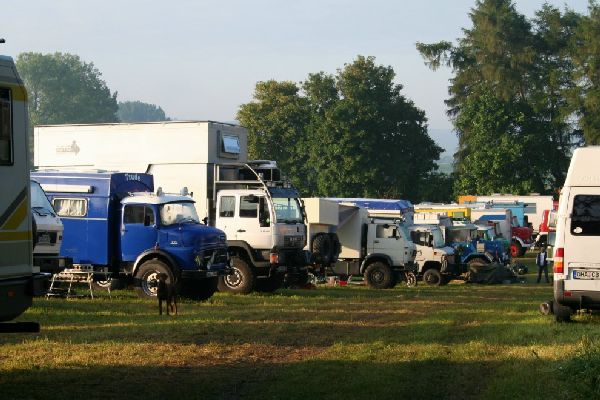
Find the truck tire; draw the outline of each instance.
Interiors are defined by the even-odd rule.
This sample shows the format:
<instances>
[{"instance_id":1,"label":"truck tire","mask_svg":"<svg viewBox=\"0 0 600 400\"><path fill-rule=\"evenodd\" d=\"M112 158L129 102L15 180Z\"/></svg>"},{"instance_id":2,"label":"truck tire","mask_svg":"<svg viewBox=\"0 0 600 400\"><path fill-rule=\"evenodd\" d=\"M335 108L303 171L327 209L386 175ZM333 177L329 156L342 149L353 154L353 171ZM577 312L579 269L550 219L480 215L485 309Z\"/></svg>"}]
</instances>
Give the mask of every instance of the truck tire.
<instances>
[{"instance_id":1,"label":"truck tire","mask_svg":"<svg viewBox=\"0 0 600 400\"><path fill-rule=\"evenodd\" d=\"M434 268L429 268L431 269L426 270L422 278L424 283L430 286L439 286L443 285L444 280L439 270L438 270Z\"/></svg>"},{"instance_id":2,"label":"truck tire","mask_svg":"<svg viewBox=\"0 0 600 400\"><path fill-rule=\"evenodd\" d=\"M92 284L93 288L99 290L117 290L122 289L126 287L126 283L124 279L118 278L108 277L110 278L105 278L93 281Z\"/></svg>"},{"instance_id":3,"label":"truck tire","mask_svg":"<svg viewBox=\"0 0 600 400\"><path fill-rule=\"evenodd\" d=\"M134 278L134 289L139 298L155 298L157 294L157 274L161 273L165 273L168 277L166 281L167 284L171 284L175 282L175 278L172 269L165 263L157 259L153 259L143 263L136 272Z\"/></svg>"},{"instance_id":4,"label":"truck tire","mask_svg":"<svg viewBox=\"0 0 600 400\"><path fill-rule=\"evenodd\" d=\"M179 285L179 293L182 297L193 300L202 301L209 299L217 291L218 277L213 278L195 279L182 279Z\"/></svg>"},{"instance_id":5,"label":"truck tire","mask_svg":"<svg viewBox=\"0 0 600 400\"><path fill-rule=\"evenodd\" d=\"M569 322L571 321L571 317L572 311L570 307L564 306L560 304L555 300L553 302L552 310L555 316L555 320L560 323L563 322Z\"/></svg>"},{"instance_id":6,"label":"truck tire","mask_svg":"<svg viewBox=\"0 0 600 400\"><path fill-rule=\"evenodd\" d=\"M231 261L233 272L228 275L219 277L218 282L218 290L222 292L227 292L237 294L248 294L253 291L256 283L256 278L251 268L245 260L237 256L231 258Z\"/></svg>"},{"instance_id":7,"label":"truck tire","mask_svg":"<svg viewBox=\"0 0 600 400\"><path fill-rule=\"evenodd\" d=\"M283 276L279 275L276 275L271 277L263 279L257 279L256 281L255 290L259 292L267 293L271 293L282 287L283 283Z\"/></svg>"},{"instance_id":8,"label":"truck tire","mask_svg":"<svg viewBox=\"0 0 600 400\"><path fill-rule=\"evenodd\" d=\"M377 289L387 289L393 287L395 283L394 275L389 265L383 262L376 261L378 262L374 262L367 267L364 273L364 277L365 281L370 288Z\"/></svg>"},{"instance_id":9,"label":"truck tire","mask_svg":"<svg viewBox=\"0 0 600 400\"><path fill-rule=\"evenodd\" d=\"M312 242L312 251L319 263L325 264L329 264L332 258L333 246L330 235L326 233L317 233L315 237Z\"/></svg>"},{"instance_id":10,"label":"truck tire","mask_svg":"<svg viewBox=\"0 0 600 400\"><path fill-rule=\"evenodd\" d=\"M519 257L522 255L521 253L523 249L521 245L518 241L514 240L512 241L511 242L510 248L511 256L514 257Z\"/></svg>"}]
</instances>

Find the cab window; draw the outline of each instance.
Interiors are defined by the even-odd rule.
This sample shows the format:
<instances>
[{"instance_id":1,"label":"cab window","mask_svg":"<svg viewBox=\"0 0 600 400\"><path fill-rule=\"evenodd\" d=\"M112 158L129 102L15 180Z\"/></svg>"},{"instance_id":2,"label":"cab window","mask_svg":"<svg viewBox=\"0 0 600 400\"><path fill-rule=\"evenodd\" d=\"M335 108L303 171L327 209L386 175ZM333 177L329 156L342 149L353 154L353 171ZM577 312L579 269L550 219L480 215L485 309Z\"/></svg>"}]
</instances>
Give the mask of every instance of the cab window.
<instances>
[{"instance_id":1,"label":"cab window","mask_svg":"<svg viewBox=\"0 0 600 400\"><path fill-rule=\"evenodd\" d=\"M395 225L377 225L376 232L376 238L395 238L397 235L397 231Z\"/></svg>"},{"instance_id":2,"label":"cab window","mask_svg":"<svg viewBox=\"0 0 600 400\"><path fill-rule=\"evenodd\" d=\"M154 225L154 213L152 209L144 205L126 205L124 212L124 219L123 217L124 224L144 224L145 226L149 226Z\"/></svg>"},{"instance_id":3,"label":"cab window","mask_svg":"<svg viewBox=\"0 0 600 400\"><path fill-rule=\"evenodd\" d=\"M235 197L233 196L223 196L220 201L219 216L222 217L234 217L235 207Z\"/></svg>"},{"instance_id":4,"label":"cab window","mask_svg":"<svg viewBox=\"0 0 600 400\"><path fill-rule=\"evenodd\" d=\"M258 212L259 198L256 196L241 196L240 202L239 217L244 218L258 218Z\"/></svg>"},{"instance_id":5,"label":"cab window","mask_svg":"<svg viewBox=\"0 0 600 400\"><path fill-rule=\"evenodd\" d=\"M12 120L11 93L9 89L4 88L0 88L0 165L11 165L13 161L12 158L13 151L12 136Z\"/></svg>"}]
</instances>

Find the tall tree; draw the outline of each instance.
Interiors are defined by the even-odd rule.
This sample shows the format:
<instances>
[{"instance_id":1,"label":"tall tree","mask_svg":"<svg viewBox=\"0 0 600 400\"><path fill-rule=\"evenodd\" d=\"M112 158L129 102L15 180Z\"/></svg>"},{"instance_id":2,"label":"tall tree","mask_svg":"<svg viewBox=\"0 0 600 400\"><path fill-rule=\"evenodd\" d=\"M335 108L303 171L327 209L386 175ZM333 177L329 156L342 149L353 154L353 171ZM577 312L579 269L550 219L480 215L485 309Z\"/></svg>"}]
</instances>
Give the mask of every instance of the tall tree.
<instances>
[{"instance_id":1,"label":"tall tree","mask_svg":"<svg viewBox=\"0 0 600 400\"><path fill-rule=\"evenodd\" d=\"M401 94L402 86L394 83L395 75L392 68L376 65L373 57L358 57L353 63L345 65L335 76L322 73L312 74L300 85L290 82L258 83L253 102L243 105L238 114L239 121L250 130L251 140L253 150L265 157L274 157L283 165L287 165L294 182L304 189L304 194L326 196L404 197L418 200L428 174L436 169L434 161L438 159L441 150L428 135L425 114ZM290 147L284 150L273 150L277 147Z\"/></svg>"},{"instance_id":2,"label":"tall tree","mask_svg":"<svg viewBox=\"0 0 600 400\"><path fill-rule=\"evenodd\" d=\"M17 58L17 67L29 93L29 112L32 126L40 124L85 123L96 123L117 122L117 93L111 93L106 84L102 79L99 70L91 63L83 62L77 55L58 53L51 54L29 53L21 53Z\"/></svg>"},{"instance_id":3,"label":"tall tree","mask_svg":"<svg viewBox=\"0 0 600 400\"><path fill-rule=\"evenodd\" d=\"M530 21L517 12L511 0L478 0L470 15L473 26L462 31L464 35L456 45L446 41L432 44L417 43L417 48L433 70L445 65L450 66L454 74L449 86L448 112L452 119L459 138L459 150L455 156L458 173L455 187L458 192L471 191L499 192L509 190L520 193L531 191L549 191L563 183L571 147L578 134L570 118L567 94L573 85L569 48L570 39L578 16L567 9L564 13L546 5L536 14L536 18ZM488 183L469 184L460 175L472 173L483 177L492 171L472 171L478 168L489 168L490 164L501 165L491 161L502 158L501 151L508 151L504 160L512 160L512 153L507 144L522 149L521 156L529 161L526 165L514 159L514 164L502 163L505 168L502 179L491 179ZM494 128L482 121L487 111L503 122ZM478 116L479 126L465 116ZM484 134L481 130L483 126L493 130ZM489 162L472 162L489 157ZM526 168L515 175L515 168ZM491 143L499 145L494 148Z\"/></svg>"},{"instance_id":4,"label":"tall tree","mask_svg":"<svg viewBox=\"0 0 600 400\"><path fill-rule=\"evenodd\" d=\"M125 101L118 103L118 110L117 114L118 118L121 122L145 122L164 121L168 121L171 119L166 116L164 110L159 106L139 101Z\"/></svg>"}]
</instances>

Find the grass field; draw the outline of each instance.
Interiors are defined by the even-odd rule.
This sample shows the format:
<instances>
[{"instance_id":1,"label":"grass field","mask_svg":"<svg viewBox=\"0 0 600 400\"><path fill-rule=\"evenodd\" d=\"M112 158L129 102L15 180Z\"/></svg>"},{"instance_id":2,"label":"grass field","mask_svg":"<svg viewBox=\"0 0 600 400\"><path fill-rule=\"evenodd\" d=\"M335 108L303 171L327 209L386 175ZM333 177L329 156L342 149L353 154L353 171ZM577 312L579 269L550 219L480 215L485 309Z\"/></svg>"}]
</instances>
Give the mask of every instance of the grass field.
<instances>
[{"instance_id":1,"label":"grass field","mask_svg":"<svg viewBox=\"0 0 600 400\"><path fill-rule=\"evenodd\" d=\"M39 299L21 320L38 320L43 326L41 334L13 334L0 336L0 399L12 399L232 399L399 399L403 398L510 399L590 398L596 394L599 365L596 337L600 320L595 316L578 316L573 324L557 324L537 311L538 304L552 297L551 285L522 284L490 286L454 284L443 287L397 287L392 290L375 291L362 287L319 288L315 290L282 290L273 295L232 296L218 293L206 303L181 302L179 316L159 316L155 302L138 300L131 291L114 292L112 300L105 296L95 299Z\"/></svg>"}]
</instances>

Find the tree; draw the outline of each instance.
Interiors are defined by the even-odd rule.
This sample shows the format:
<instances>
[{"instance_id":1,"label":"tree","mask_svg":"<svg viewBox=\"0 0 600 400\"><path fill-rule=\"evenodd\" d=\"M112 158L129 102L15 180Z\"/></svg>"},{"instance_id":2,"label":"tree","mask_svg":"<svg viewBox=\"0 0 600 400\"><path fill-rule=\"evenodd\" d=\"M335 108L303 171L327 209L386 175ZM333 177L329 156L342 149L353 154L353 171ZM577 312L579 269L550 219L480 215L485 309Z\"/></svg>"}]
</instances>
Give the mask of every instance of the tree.
<instances>
[{"instance_id":1,"label":"tree","mask_svg":"<svg viewBox=\"0 0 600 400\"><path fill-rule=\"evenodd\" d=\"M303 189L305 195L346 197L351 196L419 199L429 173L437 168L434 161L438 159L441 150L428 135L425 114L401 94L402 86L394 83L395 74L392 68L376 65L373 57L358 57L353 63L345 65L335 76L322 73L310 74L307 80L299 85L292 82L258 82L253 102L241 106L238 116L239 121L249 129L251 151L262 158L274 158L289 172L293 182Z\"/></svg>"},{"instance_id":2,"label":"tree","mask_svg":"<svg viewBox=\"0 0 600 400\"><path fill-rule=\"evenodd\" d=\"M164 121L168 121L171 119L166 117L164 110L159 106L139 101L127 101L123 102L119 102L117 116L121 122L145 122Z\"/></svg>"},{"instance_id":3,"label":"tree","mask_svg":"<svg viewBox=\"0 0 600 400\"><path fill-rule=\"evenodd\" d=\"M464 35L456 45L446 41L430 44L417 43L417 48L433 70L443 65L450 66L454 74L449 87L448 111L459 137L459 150L455 156L458 173L454 188L461 193L500 192L510 190L518 194L532 190L549 192L563 183L572 145L576 143L579 132L573 123L569 109L568 94L573 87L571 55L569 51L574 28L578 23L578 15L568 9L563 13L545 4L532 21L517 12L511 0L478 0L470 15L473 27L463 30ZM479 176L484 180L487 173L493 173L488 182L467 182L467 177ZM513 157L514 149L522 149L521 157L528 162L524 163ZM497 126L485 118L485 112L499 118ZM480 168L496 168L500 166L507 171L476 170ZM483 127L492 130L486 133L481 131ZM476 118L471 122L466 116Z\"/></svg>"},{"instance_id":4,"label":"tree","mask_svg":"<svg viewBox=\"0 0 600 400\"><path fill-rule=\"evenodd\" d=\"M101 74L93 64L84 62L76 55L57 53L51 54L29 53L21 53L17 58L17 67L29 93L29 113L31 121L31 126L42 124L86 123L105 123L118 121L116 114L118 108L116 99L117 93L111 93L105 82L101 78Z\"/></svg>"}]
</instances>

